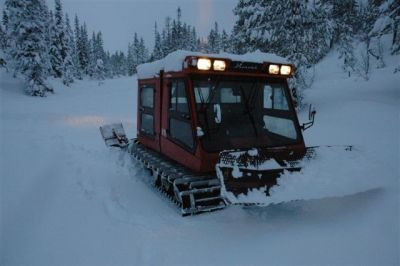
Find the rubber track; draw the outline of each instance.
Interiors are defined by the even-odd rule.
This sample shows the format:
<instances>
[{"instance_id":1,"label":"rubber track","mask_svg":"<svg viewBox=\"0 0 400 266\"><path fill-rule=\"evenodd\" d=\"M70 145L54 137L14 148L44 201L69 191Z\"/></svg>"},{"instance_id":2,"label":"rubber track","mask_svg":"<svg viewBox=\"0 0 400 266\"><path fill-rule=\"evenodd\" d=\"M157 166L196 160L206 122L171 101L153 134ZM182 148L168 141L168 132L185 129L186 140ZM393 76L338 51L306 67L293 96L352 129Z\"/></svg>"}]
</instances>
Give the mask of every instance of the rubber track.
<instances>
[{"instance_id":1,"label":"rubber track","mask_svg":"<svg viewBox=\"0 0 400 266\"><path fill-rule=\"evenodd\" d=\"M221 197L219 180L214 175L203 175L197 174L161 155L141 145L137 140L133 140L128 152L149 171L153 178L153 187L160 191L163 196L171 201L180 211L182 216L193 215L223 209L226 205L225 200ZM177 194L188 199L183 201L185 205L179 200ZM195 198L200 195L201 199L197 198L194 202L188 198ZM211 192L218 195L211 197L207 197ZM191 187L200 184L201 188ZM211 204L203 204L209 200ZM169 190L165 189L169 186ZM196 203L201 202L200 205Z\"/></svg>"}]
</instances>

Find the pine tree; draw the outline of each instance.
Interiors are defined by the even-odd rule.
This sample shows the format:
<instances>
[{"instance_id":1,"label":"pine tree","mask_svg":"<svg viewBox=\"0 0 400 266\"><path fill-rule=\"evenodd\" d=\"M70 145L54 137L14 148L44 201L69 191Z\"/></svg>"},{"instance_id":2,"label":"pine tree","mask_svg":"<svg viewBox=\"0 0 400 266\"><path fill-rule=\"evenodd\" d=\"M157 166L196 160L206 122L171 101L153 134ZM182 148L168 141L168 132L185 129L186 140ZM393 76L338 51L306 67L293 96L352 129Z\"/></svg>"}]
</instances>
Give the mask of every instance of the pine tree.
<instances>
[{"instance_id":1,"label":"pine tree","mask_svg":"<svg viewBox=\"0 0 400 266\"><path fill-rule=\"evenodd\" d=\"M68 15L67 13L66 16L64 33L66 44L66 55L64 59L63 66L63 83L68 86L74 81L73 78L75 70L74 60L73 59L75 51L75 44L73 35Z\"/></svg>"},{"instance_id":2,"label":"pine tree","mask_svg":"<svg viewBox=\"0 0 400 266\"><path fill-rule=\"evenodd\" d=\"M388 0L381 3L380 6L376 6L375 12L376 16L374 23L373 31L369 33L373 36L377 36L379 37L385 34L390 34L392 37L391 50L392 54L396 54L400 53L400 5L399 1L392 0ZM373 5L376 2L371 2L373 3L369 3L369 6Z\"/></svg>"},{"instance_id":3,"label":"pine tree","mask_svg":"<svg viewBox=\"0 0 400 266\"><path fill-rule=\"evenodd\" d=\"M4 51L6 46L6 40L5 29L4 31L3 26L4 25L0 24L0 50Z\"/></svg>"},{"instance_id":4,"label":"pine tree","mask_svg":"<svg viewBox=\"0 0 400 266\"><path fill-rule=\"evenodd\" d=\"M247 51L251 50L251 45L250 36L253 36L248 33L248 28L254 28L249 25L249 21L252 15L252 1L246 0L240 0L236 6L233 11L235 16L237 17L235 24L232 31L233 41L233 51L238 54L242 54L247 52ZM265 9L265 14L273 14L266 11Z\"/></svg>"},{"instance_id":5,"label":"pine tree","mask_svg":"<svg viewBox=\"0 0 400 266\"><path fill-rule=\"evenodd\" d=\"M221 35L220 44L221 42L220 49L221 51L226 52L230 52L231 50L230 44L230 40L229 36L225 30L223 30Z\"/></svg>"},{"instance_id":6,"label":"pine tree","mask_svg":"<svg viewBox=\"0 0 400 266\"><path fill-rule=\"evenodd\" d=\"M106 55L104 48L104 43L101 31L99 31L96 35L96 55L97 59L99 59L103 60L104 63Z\"/></svg>"},{"instance_id":7,"label":"pine tree","mask_svg":"<svg viewBox=\"0 0 400 266\"><path fill-rule=\"evenodd\" d=\"M11 51L11 55L16 64L16 70L25 76L27 83L26 90L30 95L37 96L45 96L46 92L54 91L46 84L47 70L47 62L48 62L46 50L45 35L46 19L44 15L47 8L44 0L20 0L16 1L6 1L6 7L9 19L8 26L9 30L6 36L12 39ZM13 34L12 38L10 34Z\"/></svg>"},{"instance_id":8,"label":"pine tree","mask_svg":"<svg viewBox=\"0 0 400 266\"><path fill-rule=\"evenodd\" d=\"M152 56L153 58L153 60L158 60L164 57L162 49L161 36L157 29L157 23L155 23L154 32L155 39L155 43Z\"/></svg>"},{"instance_id":9,"label":"pine tree","mask_svg":"<svg viewBox=\"0 0 400 266\"><path fill-rule=\"evenodd\" d=\"M88 70L88 74L95 79L102 80L105 78L105 66L106 54L104 50L103 43L102 34L103 33L99 32L97 34L93 31L92 38L90 41L90 57Z\"/></svg>"},{"instance_id":10,"label":"pine tree","mask_svg":"<svg viewBox=\"0 0 400 266\"><path fill-rule=\"evenodd\" d=\"M130 42L128 45L128 52L126 62L127 73L130 77L131 76L135 73L134 62L134 51L133 46Z\"/></svg>"},{"instance_id":11,"label":"pine tree","mask_svg":"<svg viewBox=\"0 0 400 266\"><path fill-rule=\"evenodd\" d=\"M345 72L347 72L350 78L351 74L355 69L356 59L355 60L354 50L353 43L352 45L353 40L352 36L348 34L343 34L342 32L342 36L339 43L338 48L339 55L339 59L343 59L343 62L342 67Z\"/></svg>"},{"instance_id":12,"label":"pine tree","mask_svg":"<svg viewBox=\"0 0 400 266\"><path fill-rule=\"evenodd\" d=\"M343 60L342 69L348 73L349 77L354 70L355 64L355 60L353 44L353 37L355 33L355 24L357 16L356 15L356 4L354 0L346 0L342 1L334 2L332 14L334 18L336 18L335 22L334 33L334 41L338 43L339 58Z\"/></svg>"},{"instance_id":13,"label":"pine tree","mask_svg":"<svg viewBox=\"0 0 400 266\"><path fill-rule=\"evenodd\" d=\"M5 55L7 62L9 66L13 71L13 75L16 76L18 72L15 60L16 54L19 49L17 41L17 37L19 34L19 30L21 21L18 18L22 17L23 13L23 9L20 5L18 0L5 0L5 8L3 14L3 22L5 26L6 44Z\"/></svg>"},{"instance_id":14,"label":"pine tree","mask_svg":"<svg viewBox=\"0 0 400 266\"><path fill-rule=\"evenodd\" d=\"M106 51L105 54L104 69L105 73L105 77L108 78L113 78L114 76L114 74L111 60L111 56L109 51Z\"/></svg>"},{"instance_id":15,"label":"pine tree","mask_svg":"<svg viewBox=\"0 0 400 266\"><path fill-rule=\"evenodd\" d=\"M51 64L50 73L55 77L61 77L62 75L62 70L63 62L62 57L60 52L61 50L58 40L59 35L56 28L53 12L51 11L50 10L48 19L49 27L49 39L50 45L49 49L50 63Z\"/></svg>"},{"instance_id":16,"label":"pine tree","mask_svg":"<svg viewBox=\"0 0 400 266\"><path fill-rule=\"evenodd\" d=\"M55 0L55 4L54 23L50 26L52 26L51 39L51 46L50 50L51 58L51 63L54 77L58 78L63 76L64 61L67 55L67 46L65 38L64 22L63 17L62 5L60 0Z\"/></svg>"},{"instance_id":17,"label":"pine tree","mask_svg":"<svg viewBox=\"0 0 400 266\"><path fill-rule=\"evenodd\" d=\"M127 75L128 73L127 63L127 59L122 51L117 51L112 55L110 61L111 59L112 68L114 72L114 75L120 76L123 75Z\"/></svg>"},{"instance_id":18,"label":"pine tree","mask_svg":"<svg viewBox=\"0 0 400 266\"><path fill-rule=\"evenodd\" d=\"M1 29L2 33L0 34L2 34L0 46L4 53L6 53L8 45L7 38L8 19L7 11L5 10L3 10L2 23L3 25ZM5 57L5 55L2 56Z\"/></svg>"},{"instance_id":19,"label":"pine tree","mask_svg":"<svg viewBox=\"0 0 400 266\"><path fill-rule=\"evenodd\" d=\"M214 27L215 28L211 30L208 36L208 52L213 53L219 53L221 49L220 44L221 43L220 38L218 26L218 24L219 23L215 22Z\"/></svg>"},{"instance_id":20,"label":"pine tree","mask_svg":"<svg viewBox=\"0 0 400 266\"><path fill-rule=\"evenodd\" d=\"M90 45L88 36L86 23L84 23L84 25L79 29L80 37L79 35L78 48L78 54L80 66L81 71L87 75L89 74L89 68L88 70L89 65L90 55Z\"/></svg>"},{"instance_id":21,"label":"pine tree","mask_svg":"<svg viewBox=\"0 0 400 266\"><path fill-rule=\"evenodd\" d=\"M189 45L190 43L189 50L192 51L198 51L197 40L197 35L195 27L192 27L190 34Z\"/></svg>"},{"instance_id":22,"label":"pine tree","mask_svg":"<svg viewBox=\"0 0 400 266\"><path fill-rule=\"evenodd\" d=\"M172 35L171 22L171 18L169 17L168 16L165 20L165 27L163 31L162 37L163 41L163 54L166 55L174 51L174 49L172 41Z\"/></svg>"},{"instance_id":23,"label":"pine tree","mask_svg":"<svg viewBox=\"0 0 400 266\"><path fill-rule=\"evenodd\" d=\"M78 16L75 13L74 26L74 30L75 48L74 55L73 59L75 68L74 75L77 79L82 79L82 71L83 71L81 62L80 61L80 55L82 54L81 50L82 48L81 44L82 44L81 40L80 25Z\"/></svg>"},{"instance_id":24,"label":"pine tree","mask_svg":"<svg viewBox=\"0 0 400 266\"><path fill-rule=\"evenodd\" d=\"M137 72L136 68L139 63L140 59L139 60L140 48L140 42L137 34L135 31L134 38L132 46L133 57L132 68L133 73L135 73Z\"/></svg>"},{"instance_id":25,"label":"pine tree","mask_svg":"<svg viewBox=\"0 0 400 266\"><path fill-rule=\"evenodd\" d=\"M176 31L175 29L176 35L172 37L176 40L176 45L174 48L174 50L184 49L184 45L185 47L186 43L184 43L184 36L182 24L181 20L182 12L181 8L179 6L177 10L177 14Z\"/></svg>"},{"instance_id":26,"label":"pine tree","mask_svg":"<svg viewBox=\"0 0 400 266\"><path fill-rule=\"evenodd\" d=\"M46 22L45 33L44 31L45 36L46 50L48 61L47 73L50 75L53 73L51 61L50 51L52 38L52 30L53 30L52 26L54 22L52 13L48 8L46 4L44 11L42 12L44 13L43 18Z\"/></svg>"},{"instance_id":27,"label":"pine tree","mask_svg":"<svg viewBox=\"0 0 400 266\"><path fill-rule=\"evenodd\" d=\"M92 36L90 41L89 42L89 61L87 69L87 73L90 77L94 78L94 74L96 69L97 62L96 51L96 39L95 32L92 32Z\"/></svg>"},{"instance_id":28,"label":"pine tree","mask_svg":"<svg viewBox=\"0 0 400 266\"><path fill-rule=\"evenodd\" d=\"M399 1L391 0L392 1L389 6L388 10L389 16L390 17L392 22L391 24L393 37L392 38L392 46L391 51L392 49L392 54L399 54L400 52L400 5Z\"/></svg>"},{"instance_id":29,"label":"pine tree","mask_svg":"<svg viewBox=\"0 0 400 266\"><path fill-rule=\"evenodd\" d=\"M105 79L105 73L104 64L103 60L99 58L99 59L96 60L96 66L95 64L94 74L93 74L95 79L100 81Z\"/></svg>"},{"instance_id":30,"label":"pine tree","mask_svg":"<svg viewBox=\"0 0 400 266\"><path fill-rule=\"evenodd\" d=\"M6 10L3 10L2 16L2 20L3 26L5 27L5 31L7 29L8 21L8 15Z\"/></svg>"},{"instance_id":31,"label":"pine tree","mask_svg":"<svg viewBox=\"0 0 400 266\"><path fill-rule=\"evenodd\" d=\"M6 67L6 60L4 50L5 52L6 46L6 41L5 30L3 30L3 26L4 25L0 24L0 67Z\"/></svg>"},{"instance_id":32,"label":"pine tree","mask_svg":"<svg viewBox=\"0 0 400 266\"><path fill-rule=\"evenodd\" d=\"M65 28L61 0L55 0L55 10L54 15L56 31L58 35L58 39L60 46L60 52L63 62L67 54L67 43L65 37Z\"/></svg>"}]
</instances>

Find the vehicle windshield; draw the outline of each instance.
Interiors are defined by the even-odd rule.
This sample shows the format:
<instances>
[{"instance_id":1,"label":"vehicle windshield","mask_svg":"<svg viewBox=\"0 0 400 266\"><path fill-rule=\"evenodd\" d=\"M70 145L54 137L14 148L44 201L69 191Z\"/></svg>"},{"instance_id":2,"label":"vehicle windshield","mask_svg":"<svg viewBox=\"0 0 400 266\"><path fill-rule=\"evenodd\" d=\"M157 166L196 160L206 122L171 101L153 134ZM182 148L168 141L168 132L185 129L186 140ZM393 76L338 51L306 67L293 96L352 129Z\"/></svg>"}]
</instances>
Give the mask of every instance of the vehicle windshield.
<instances>
[{"instance_id":1,"label":"vehicle windshield","mask_svg":"<svg viewBox=\"0 0 400 266\"><path fill-rule=\"evenodd\" d=\"M296 115L290 104L285 81L280 79L265 80L250 78L242 78L238 79L225 77L205 78L197 77L193 79L193 86L200 130L200 135L204 133L201 139L205 150L210 151L216 151L239 148L264 147L270 147L279 146L297 143L299 139L299 130L296 124Z\"/></svg>"}]
</instances>

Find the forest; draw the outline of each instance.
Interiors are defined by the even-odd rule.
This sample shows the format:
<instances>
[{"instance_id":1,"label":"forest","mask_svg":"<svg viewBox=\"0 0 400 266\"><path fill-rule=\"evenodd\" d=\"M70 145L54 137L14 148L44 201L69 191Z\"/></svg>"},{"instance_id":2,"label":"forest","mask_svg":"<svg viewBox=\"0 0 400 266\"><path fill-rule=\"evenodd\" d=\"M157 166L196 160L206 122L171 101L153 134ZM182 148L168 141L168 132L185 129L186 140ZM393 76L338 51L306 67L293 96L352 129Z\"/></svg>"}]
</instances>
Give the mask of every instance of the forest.
<instances>
[{"instance_id":1,"label":"forest","mask_svg":"<svg viewBox=\"0 0 400 266\"><path fill-rule=\"evenodd\" d=\"M46 81L47 77L60 78L66 86L75 80L87 77L92 79L99 80L135 74L137 65L160 59L175 50L186 50L217 54L224 52L242 54L257 50L276 54L287 58L296 65L297 70L292 85L302 90L310 86L313 81L314 66L332 50L338 50L343 69L349 76L358 75L367 80L371 67L382 68L386 66L381 43L382 35L390 35L392 40L391 54L400 54L400 2L393 0L370 0L366 1L348 0L339 1L329 0L306 0L302 1L288 0L239 0L234 10L236 20L232 31L228 34L225 29L220 29L216 21L208 36L198 36L196 28L182 21L182 10L178 6L175 18L166 17L164 26L154 25L154 47L148 47L142 37L135 33L131 42L127 44L127 50L110 53L105 47L101 30L89 33L85 22L76 15L72 23L69 14L64 13L61 0L55 0L55 10L50 10L45 0L6 0L0 25L0 60L2 66L25 79L27 93L34 96L43 96L54 90ZM376 65L371 65L370 58L375 58Z\"/></svg>"}]
</instances>

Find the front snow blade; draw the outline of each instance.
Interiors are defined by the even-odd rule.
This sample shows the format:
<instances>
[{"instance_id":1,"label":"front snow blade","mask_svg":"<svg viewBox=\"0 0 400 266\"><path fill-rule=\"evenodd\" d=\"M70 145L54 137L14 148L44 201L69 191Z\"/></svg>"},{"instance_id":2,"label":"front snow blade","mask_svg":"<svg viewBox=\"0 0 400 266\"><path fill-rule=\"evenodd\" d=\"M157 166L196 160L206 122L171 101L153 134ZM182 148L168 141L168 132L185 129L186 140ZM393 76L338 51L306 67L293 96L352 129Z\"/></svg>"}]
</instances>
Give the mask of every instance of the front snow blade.
<instances>
[{"instance_id":1,"label":"front snow blade","mask_svg":"<svg viewBox=\"0 0 400 266\"><path fill-rule=\"evenodd\" d=\"M255 149L247 151L225 151L220 154L220 158L216 168L217 175L221 183L221 194L228 203L244 205L266 205L297 200L305 200L347 196L387 186L385 178L380 176L374 157L352 146L330 146L308 147L304 157L296 161L281 161L271 157L267 157L268 153L264 153Z\"/></svg>"},{"instance_id":2,"label":"front snow blade","mask_svg":"<svg viewBox=\"0 0 400 266\"><path fill-rule=\"evenodd\" d=\"M100 127L100 131L104 141L106 145L110 147L114 147L125 148L129 143L129 141L126 136L122 123L117 123L115 124L105 125Z\"/></svg>"},{"instance_id":3,"label":"front snow blade","mask_svg":"<svg viewBox=\"0 0 400 266\"><path fill-rule=\"evenodd\" d=\"M281 175L285 171L293 172L302 170L297 162L292 162L278 161L273 158L260 155L256 149L246 151L225 151L221 152L216 168L217 175L221 182L222 186L222 192L229 203L254 204L258 204L253 197L246 197L248 193L256 191L264 197L270 196L270 189L277 184L277 180Z\"/></svg>"}]
</instances>

